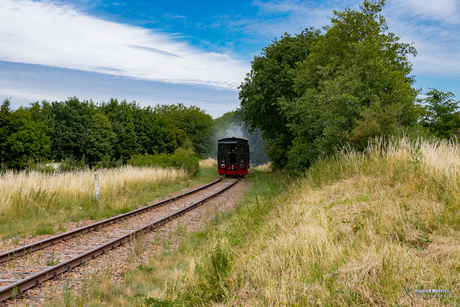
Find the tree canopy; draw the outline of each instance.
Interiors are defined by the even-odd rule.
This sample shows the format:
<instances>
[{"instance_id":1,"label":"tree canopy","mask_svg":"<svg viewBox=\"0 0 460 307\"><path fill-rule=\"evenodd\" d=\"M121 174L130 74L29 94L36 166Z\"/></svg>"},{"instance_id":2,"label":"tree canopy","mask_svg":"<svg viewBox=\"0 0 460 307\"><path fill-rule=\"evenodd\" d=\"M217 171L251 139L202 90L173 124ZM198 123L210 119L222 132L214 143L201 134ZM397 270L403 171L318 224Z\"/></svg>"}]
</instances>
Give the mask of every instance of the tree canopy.
<instances>
[{"instance_id":1,"label":"tree canopy","mask_svg":"<svg viewBox=\"0 0 460 307\"><path fill-rule=\"evenodd\" d=\"M412 45L400 42L400 38L388 30L388 26L381 12L386 0L371 1L365 0L358 11L349 8L340 12L335 10L330 25L323 27L323 32L308 30L295 37L285 36L264 49L263 55L254 59L251 71L240 88L240 96L244 119L251 123L252 127L264 130L262 135L267 142L267 155L280 166L284 166L295 172L300 172L318 158L332 154L347 142L357 149L363 149L370 137L394 133L400 128L416 124L418 119L418 111L415 105L417 92L412 86L415 79L410 75L413 65L407 60L408 55L416 55L416 50ZM293 56L284 53L277 57L270 56L283 45L291 46L295 42L302 47L285 50ZM296 59L288 63L273 60L280 59ZM278 67L277 71L270 67Z\"/></svg>"},{"instance_id":2,"label":"tree canopy","mask_svg":"<svg viewBox=\"0 0 460 307\"><path fill-rule=\"evenodd\" d=\"M264 48L261 55L253 57L251 70L240 87L239 97L241 100L242 118L250 130L261 129L263 137L266 141L266 153L277 167L282 167L287 163L286 148L290 147L293 137L292 133L287 126L289 122L288 118L282 111L279 102L280 98L292 99L298 95L293 89L296 74L294 69L298 62L306 59L311 50L313 42L317 40L320 35L320 30L307 29L294 37L286 33L280 40L274 40L272 44Z\"/></svg>"},{"instance_id":3,"label":"tree canopy","mask_svg":"<svg viewBox=\"0 0 460 307\"><path fill-rule=\"evenodd\" d=\"M426 93L427 97L423 99L422 112L422 125L428 129L439 138L451 138L460 135L460 122L459 102L454 100L455 95L451 92L443 92L436 89L430 89L430 91Z\"/></svg>"},{"instance_id":4,"label":"tree canopy","mask_svg":"<svg viewBox=\"0 0 460 307\"><path fill-rule=\"evenodd\" d=\"M2 167L23 168L31 161L53 160L60 161L64 159L94 165L104 161L116 160L127 162L133 155L146 154L172 154L180 147L202 154L209 139L212 123L212 117L196 106L186 107L181 104L174 106L141 107L134 102L120 101L114 99L100 104L79 100L76 96L63 101L47 102L47 101L31 103L29 107L11 111L9 99L5 100L0 109L0 161Z\"/></svg>"}]
</instances>

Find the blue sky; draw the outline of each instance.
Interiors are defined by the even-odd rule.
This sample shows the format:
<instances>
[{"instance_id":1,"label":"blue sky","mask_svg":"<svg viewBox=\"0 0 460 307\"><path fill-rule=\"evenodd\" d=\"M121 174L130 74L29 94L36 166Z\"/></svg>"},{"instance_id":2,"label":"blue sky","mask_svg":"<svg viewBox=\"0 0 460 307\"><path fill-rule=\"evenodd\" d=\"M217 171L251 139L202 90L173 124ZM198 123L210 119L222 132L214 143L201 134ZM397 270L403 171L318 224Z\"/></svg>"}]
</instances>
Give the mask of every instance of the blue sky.
<instances>
[{"instance_id":1,"label":"blue sky","mask_svg":"<svg viewBox=\"0 0 460 307\"><path fill-rule=\"evenodd\" d=\"M58 1L0 0L0 100L10 96L13 108L39 100L61 101L71 96L98 102L113 98L138 102L141 106L180 103L199 106L215 118L239 106L237 86L242 82L254 56L260 54L262 48L286 32L294 35L309 27L319 28L329 23L328 16L333 16L333 10L342 10L347 7L356 8L363 1L345 0L305 1L286 0L262 1L154 1L63 0ZM460 0L388 0L383 12L391 31L400 36L403 42L414 43L419 56L410 58L417 81L416 87L428 91L429 87L452 92L460 98Z\"/></svg>"}]
</instances>

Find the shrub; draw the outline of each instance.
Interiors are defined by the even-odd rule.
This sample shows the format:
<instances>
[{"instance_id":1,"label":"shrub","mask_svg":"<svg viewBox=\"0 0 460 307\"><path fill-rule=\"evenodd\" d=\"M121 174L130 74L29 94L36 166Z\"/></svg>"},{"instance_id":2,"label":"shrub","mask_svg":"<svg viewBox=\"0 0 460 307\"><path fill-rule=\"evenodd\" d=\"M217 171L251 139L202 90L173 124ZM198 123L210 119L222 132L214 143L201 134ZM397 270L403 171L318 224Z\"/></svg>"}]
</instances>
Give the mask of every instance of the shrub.
<instances>
[{"instance_id":1,"label":"shrub","mask_svg":"<svg viewBox=\"0 0 460 307\"><path fill-rule=\"evenodd\" d=\"M173 155L167 154L157 154L151 155L147 154L143 155L133 155L128 162L129 165L140 167L155 167L168 168L182 169L188 173L188 175L196 177L200 172L199 158L193 154L185 150L178 149Z\"/></svg>"}]
</instances>

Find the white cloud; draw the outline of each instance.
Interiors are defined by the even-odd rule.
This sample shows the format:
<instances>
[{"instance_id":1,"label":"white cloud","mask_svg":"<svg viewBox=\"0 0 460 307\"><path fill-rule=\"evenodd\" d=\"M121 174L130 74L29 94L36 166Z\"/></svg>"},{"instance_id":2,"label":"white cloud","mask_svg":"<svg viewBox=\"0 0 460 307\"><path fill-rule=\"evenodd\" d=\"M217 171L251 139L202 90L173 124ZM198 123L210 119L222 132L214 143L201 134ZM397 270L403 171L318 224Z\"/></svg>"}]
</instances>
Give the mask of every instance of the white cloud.
<instances>
[{"instance_id":1,"label":"white cloud","mask_svg":"<svg viewBox=\"0 0 460 307\"><path fill-rule=\"evenodd\" d=\"M418 52L417 57L409 59L413 63L414 73L422 75L428 75L432 77L456 77L460 76L460 28L460 18L460 3L455 0L438 0L434 2L431 0L408 0L404 1L390 0L383 13L387 20L391 31L400 36L402 42L413 43Z\"/></svg>"},{"instance_id":2,"label":"white cloud","mask_svg":"<svg viewBox=\"0 0 460 307\"><path fill-rule=\"evenodd\" d=\"M460 13L460 2L457 0L418 0L394 1L390 2L393 6L398 7L402 10L411 14L412 15L417 15L424 19L440 21L455 24L460 24L460 19L458 18Z\"/></svg>"},{"instance_id":3,"label":"white cloud","mask_svg":"<svg viewBox=\"0 0 460 307\"><path fill-rule=\"evenodd\" d=\"M132 26L110 22L87 16L66 5L57 5L47 1L39 2L28 0L2 0L0 9L0 60L4 61L46 65L153 80L180 83L204 84L227 88L236 88L249 70L249 65L224 54L202 51L163 33Z\"/></svg>"},{"instance_id":4,"label":"white cloud","mask_svg":"<svg viewBox=\"0 0 460 307\"><path fill-rule=\"evenodd\" d=\"M401 37L401 41L407 43L413 43L419 54L414 58L409 55L409 59L413 64L414 73L420 75L442 77L460 77L460 19L460 0L389 0L382 13L386 18L392 32ZM342 11L348 6L353 9L358 9L363 0L335 0L317 1L273 0L267 1L255 0L252 4L260 9L259 15L255 18L246 20L242 19L227 22L230 28L241 29L246 34L259 35L269 37L279 37L286 32L291 34L298 33L308 27L320 28L321 26L330 24L328 17L333 17L333 10Z\"/></svg>"}]
</instances>

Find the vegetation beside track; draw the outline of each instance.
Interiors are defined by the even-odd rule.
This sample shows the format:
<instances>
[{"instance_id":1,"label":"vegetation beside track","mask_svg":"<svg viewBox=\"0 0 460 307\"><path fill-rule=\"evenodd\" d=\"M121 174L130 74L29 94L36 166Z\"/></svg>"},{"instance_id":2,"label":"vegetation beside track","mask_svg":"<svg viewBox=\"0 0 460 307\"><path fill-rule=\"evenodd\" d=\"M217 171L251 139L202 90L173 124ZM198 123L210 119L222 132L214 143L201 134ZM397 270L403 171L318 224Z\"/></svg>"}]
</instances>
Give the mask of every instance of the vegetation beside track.
<instances>
[{"instance_id":1,"label":"vegetation beside track","mask_svg":"<svg viewBox=\"0 0 460 307\"><path fill-rule=\"evenodd\" d=\"M7 172L0 177L0 236L4 239L16 237L23 237L51 234L65 231L65 223L71 221L75 222L83 220L99 220L128 212L143 206L148 202L158 197L166 197L171 193L187 187L205 183L217 179L215 172L205 168L198 177L189 178L184 171L172 169L142 168L127 166L108 170L88 171L53 175L35 172L23 172L17 173ZM99 174L100 196L99 200L95 200L94 183L94 173ZM12 241L19 241L15 238Z\"/></svg>"},{"instance_id":2,"label":"vegetation beside track","mask_svg":"<svg viewBox=\"0 0 460 307\"><path fill-rule=\"evenodd\" d=\"M387 141L380 139L370 145L364 153L346 150L332 158L316 162L302 178L292 181L280 173L254 171L249 178L254 184L236 211L217 217L205 230L190 234L178 249L166 252L124 274L124 285L112 286L108 278L95 278L93 282L95 287L89 298L93 305L142 306L248 305L255 306L293 305L298 306L458 306L460 302L458 275L460 268L460 228L458 208L460 201L459 190L460 164L458 160L460 145L443 141L413 141L404 138ZM449 298L415 298L414 289L450 289Z\"/></svg>"}]
</instances>

